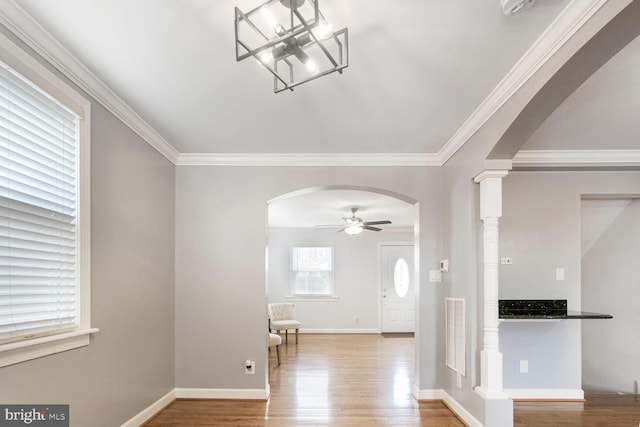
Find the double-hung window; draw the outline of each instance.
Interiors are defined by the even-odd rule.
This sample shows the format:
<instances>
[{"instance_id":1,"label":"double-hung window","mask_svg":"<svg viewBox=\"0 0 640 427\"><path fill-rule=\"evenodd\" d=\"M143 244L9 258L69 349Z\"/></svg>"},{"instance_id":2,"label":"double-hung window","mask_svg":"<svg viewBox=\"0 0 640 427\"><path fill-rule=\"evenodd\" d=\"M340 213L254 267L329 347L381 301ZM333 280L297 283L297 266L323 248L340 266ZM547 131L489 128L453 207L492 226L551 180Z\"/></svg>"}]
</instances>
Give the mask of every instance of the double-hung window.
<instances>
[{"instance_id":1,"label":"double-hung window","mask_svg":"<svg viewBox=\"0 0 640 427\"><path fill-rule=\"evenodd\" d=\"M0 54L0 366L10 364L89 344L90 326L88 161L90 104L72 89L2 36Z\"/></svg>"},{"instance_id":2,"label":"double-hung window","mask_svg":"<svg viewBox=\"0 0 640 427\"><path fill-rule=\"evenodd\" d=\"M291 292L293 296L326 297L332 297L334 293L333 274L333 247L328 245L319 246L294 246L292 249L292 279Z\"/></svg>"}]
</instances>

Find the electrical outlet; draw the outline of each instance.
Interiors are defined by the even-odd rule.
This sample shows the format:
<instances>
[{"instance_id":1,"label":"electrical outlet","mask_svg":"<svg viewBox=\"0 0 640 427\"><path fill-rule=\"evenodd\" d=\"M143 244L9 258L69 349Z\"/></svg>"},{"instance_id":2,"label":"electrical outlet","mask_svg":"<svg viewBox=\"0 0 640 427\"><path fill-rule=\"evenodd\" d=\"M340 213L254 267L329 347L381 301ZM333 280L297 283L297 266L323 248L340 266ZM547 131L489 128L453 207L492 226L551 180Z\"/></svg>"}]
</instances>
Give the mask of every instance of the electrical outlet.
<instances>
[{"instance_id":1,"label":"electrical outlet","mask_svg":"<svg viewBox=\"0 0 640 427\"><path fill-rule=\"evenodd\" d=\"M520 360L520 373L528 373L529 369L528 360Z\"/></svg>"},{"instance_id":2,"label":"electrical outlet","mask_svg":"<svg viewBox=\"0 0 640 427\"><path fill-rule=\"evenodd\" d=\"M500 260L500 264L505 265L512 265L513 263L513 258L511 257L502 257Z\"/></svg>"},{"instance_id":3,"label":"electrical outlet","mask_svg":"<svg viewBox=\"0 0 640 427\"><path fill-rule=\"evenodd\" d=\"M245 374L247 374L251 375L255 374L255 361L251 360L246 360L245 363Z\"/></svg>"}]
</instances>

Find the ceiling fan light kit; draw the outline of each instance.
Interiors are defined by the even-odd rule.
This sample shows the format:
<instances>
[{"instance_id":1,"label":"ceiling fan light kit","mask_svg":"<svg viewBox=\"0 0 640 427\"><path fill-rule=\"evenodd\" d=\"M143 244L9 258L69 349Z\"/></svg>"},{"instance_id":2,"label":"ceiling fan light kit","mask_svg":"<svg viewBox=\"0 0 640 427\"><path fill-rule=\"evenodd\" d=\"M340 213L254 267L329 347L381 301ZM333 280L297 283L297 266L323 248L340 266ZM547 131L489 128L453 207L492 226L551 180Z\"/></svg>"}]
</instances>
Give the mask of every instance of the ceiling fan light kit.
<instances>
[{"instance_id":1,"label":"ceiling fan light kit","mask_svg":"<svg viewBox=\"0 0 640 427\"><path fill-rule=\"evenodd\" d=\"M382 229L377 227L373 227L373 225L393 224L390 220L372 221L363 221L361 217L356 217L357 207L353 208L351 208L352 216L350 217L343 217L345 224L343 225L318 225L315 227L340 227L339 232L343 231L347 234L352 235L356 235L361 233L365 230L380 232Z\"/></svg>"},{"instance_id":2,"label":"ceiling fan light kit","mask_svg":"<svg viewBox=\"0 0 640 427\"><path fill-rule=\"evenodd\" d=\"M348 30L345 28L335 31L319 10L319 0L270 0L245 14L235 6L235 30L236 60L241 61L251 57L274 76L274 93L280 92L337 71L341 73L348 65Z\"/></svg>"}]
</instances>

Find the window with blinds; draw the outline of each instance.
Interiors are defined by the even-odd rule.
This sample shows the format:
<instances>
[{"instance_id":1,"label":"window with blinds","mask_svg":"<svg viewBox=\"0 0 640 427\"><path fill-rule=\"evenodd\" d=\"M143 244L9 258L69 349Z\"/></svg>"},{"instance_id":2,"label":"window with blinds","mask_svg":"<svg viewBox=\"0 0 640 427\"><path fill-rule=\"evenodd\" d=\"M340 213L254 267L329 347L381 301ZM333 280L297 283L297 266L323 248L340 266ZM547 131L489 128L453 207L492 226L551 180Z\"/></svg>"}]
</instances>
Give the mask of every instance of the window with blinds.
<instances>
[{"instance_id":1,"label":"window with blinds","mask_svg":"<svg viewBox=\"0 0 640 427\"><path fill-rule=\"evenodd\" d=\"M333 248L329 246L309 246L307 247L292 247L292 294L296 296L333 296Z\"/></svg>"},{"instance_id":2,"label":"window with blinds","mask_svg":"<svg viewBox=\"0 0 640 427\"><path fill-rule=\"evenodd\" d=\"M78 172L79 116L7 66L1 63L0 72L0 343L21 340L75 329L79 323L78 260Z\"/></svg>"}]
</instances>

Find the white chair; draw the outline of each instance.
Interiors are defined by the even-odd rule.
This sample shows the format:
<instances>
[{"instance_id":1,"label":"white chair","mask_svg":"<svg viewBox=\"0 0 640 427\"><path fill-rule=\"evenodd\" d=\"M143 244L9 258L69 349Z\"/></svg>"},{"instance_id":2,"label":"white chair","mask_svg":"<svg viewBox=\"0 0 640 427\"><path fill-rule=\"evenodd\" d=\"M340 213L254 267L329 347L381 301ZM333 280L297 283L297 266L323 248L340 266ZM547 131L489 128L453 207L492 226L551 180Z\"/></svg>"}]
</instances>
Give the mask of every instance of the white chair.
<instances>
[{"instance_id":1,"label":"white chair","mask_svg":"<svg viewBox=\"0 0 640 427\"><path fill-rule=\"evenodd\" d=\"M298 332L301 324L296 318L294 308L294 304L288 303L276 303L268 305L269 317L269 332L275 331L279 334L281 330L285 330L285 341L288 345L288 330L294 329L296 336L296 345L298 342Z\"/></svg>"},{"instance_id":2,"label":"white chair","mask_svg":"<svg viewBox=\"0 0 640 427\"><path fill-rule=\"evenodd\" d=\"M278 365L282 364L281 363L280 354L280 350L279 346L281 345L282 341L281 337L277 334L269 333L269 341L268 348L275 347L276 349Z\"/></svg>"}]
</instances>

